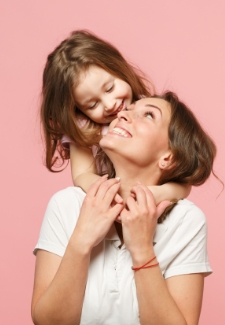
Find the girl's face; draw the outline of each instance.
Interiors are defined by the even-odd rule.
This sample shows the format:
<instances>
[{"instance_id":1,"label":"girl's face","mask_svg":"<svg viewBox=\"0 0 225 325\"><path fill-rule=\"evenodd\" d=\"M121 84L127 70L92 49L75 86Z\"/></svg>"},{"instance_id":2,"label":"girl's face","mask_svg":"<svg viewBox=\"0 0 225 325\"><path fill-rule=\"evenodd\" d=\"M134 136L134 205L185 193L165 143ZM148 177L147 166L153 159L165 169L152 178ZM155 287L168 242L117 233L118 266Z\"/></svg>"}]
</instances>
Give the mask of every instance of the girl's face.
<instances>
[{"instance_id":1,"label":"girl's face","mask_svg":"<svg viewBox=\"0 0 225 325\"><path fill-rule=\"evenodd\" d=\"M105 124L109 123L117 117L117 114L131 104L132 100L132 90L129 84L95 65L89 67L87 71L81 74L79 84L75 87L74 92L74 96L76 105L84 114L97 123L101 124Z\"/></svg>"},{"instance_id":2,"label":"girl's face","mask_svg":"<svg viewBox=\"0 0 225 325\"><path fill-rule=\"evenodd\" d=\"M157 164L162 156L169 152L168 135L168 130L171 114L171 109L169 103L162 99L156 98L143 98L129 106L128 109L118 113L118 118L111 123L107 134L101 139L100 144L114 164L114 160L118 160L118 155L124 158L129 162L133 163L137 166L142 167L149 166L153 163L155 165Z\"/></svg>"}]
</instances>

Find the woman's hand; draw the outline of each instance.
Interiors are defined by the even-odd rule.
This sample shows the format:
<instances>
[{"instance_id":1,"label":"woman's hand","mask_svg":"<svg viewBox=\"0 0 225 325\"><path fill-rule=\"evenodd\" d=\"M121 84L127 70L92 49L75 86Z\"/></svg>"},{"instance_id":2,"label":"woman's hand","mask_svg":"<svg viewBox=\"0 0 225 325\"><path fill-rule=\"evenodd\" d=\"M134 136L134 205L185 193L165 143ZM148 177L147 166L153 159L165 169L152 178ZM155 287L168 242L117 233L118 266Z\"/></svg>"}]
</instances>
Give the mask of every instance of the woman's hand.
<instances>
[{"instance_id":1,"label":"woman's hand","mask_svg":"<svg viewBox=\"0 0 225 325\"><path fill-rule=\"evenodd\" d=\"M113 202L120 186L120 182L119 179L111 179L107 180L107 176L103 176L92 185L88 191L82 206L77 224L73 234L79 241L83 249L91 250L95 246L102 241L105 236L109 230L112 224L120 213L123 208L123 202L117 203L112 206L112 202Z\"/></svg>"},{"instance_id":2,"label":"woman's hand","mask_svg":"<svg viewBox=\"0 0 225 325\"><path fill-rule=\"evenodd\" d=\"M162 214L166 207L170 205L170 201L165 201L161 202L158 206L156 206L153 195L149 189L145 185L138 184L137 186L133 187L131 195L127 199L126 206L120 214L122 223L123 231L124 242L127 248L131 252L132 258L136 256L140 259L146 255L149 250L153 250L153 238L155 231L158 217Z\"/></svg>"}]
</instances>

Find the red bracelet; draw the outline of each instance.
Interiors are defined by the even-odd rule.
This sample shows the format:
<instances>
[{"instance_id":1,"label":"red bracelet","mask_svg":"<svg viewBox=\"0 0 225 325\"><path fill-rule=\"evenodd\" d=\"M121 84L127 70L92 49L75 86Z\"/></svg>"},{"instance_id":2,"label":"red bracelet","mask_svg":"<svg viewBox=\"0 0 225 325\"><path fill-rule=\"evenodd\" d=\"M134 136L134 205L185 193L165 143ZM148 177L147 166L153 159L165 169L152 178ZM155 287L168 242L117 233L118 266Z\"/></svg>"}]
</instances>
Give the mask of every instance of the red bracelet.
<instances>
[{"instance_id":1,"label":"red bracelet","mask_svg":"<svg viewBox=\"0 0 225 325\"><path fill-rule=\"evenodd\" d=\"M133 267L132 265L131 269L132 267L132 270L136 271L141 269L153 267L159 265L159 263L154 264L150 265L148 265L149 263L153 261L156 257L155 255L153 258L148 261L148 262L143 265L139 267Z\"/></svg>"}]
</instances>

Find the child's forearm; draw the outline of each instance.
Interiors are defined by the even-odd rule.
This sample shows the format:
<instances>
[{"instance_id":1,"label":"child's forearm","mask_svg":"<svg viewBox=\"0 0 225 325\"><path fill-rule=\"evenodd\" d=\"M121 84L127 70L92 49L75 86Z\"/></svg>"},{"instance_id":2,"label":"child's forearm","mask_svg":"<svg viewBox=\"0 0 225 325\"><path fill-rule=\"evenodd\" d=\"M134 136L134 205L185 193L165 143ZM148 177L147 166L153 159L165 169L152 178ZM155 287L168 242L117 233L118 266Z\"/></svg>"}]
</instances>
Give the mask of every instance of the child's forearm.
<instances>
[{"instance_id":1,"label":"child's forearm","mask_svg":"<svg viewBox=\"0 0 225 325\"><path fill-rule=\"evenodd\" d=\"M182 199L186 197L190 194L191 188L191 186L186 184L182 184L173 182L169 182L159 186L150 186L148 187L152 192L154 196L156 204L158 205L161 202L165 200L178 200Z\"/></svg>"},{"instance_id":2,"label":"child's forearm","mask_svg":"<svg viewBox=\"0 0 225 325\"><path fill-rule=\"evenodd\" d=\"M100 178L100 176L96 174L89 172L85 173L83 173L77 176L73 181L74 185L76 186L81 187L84 192L87 192L90 187L96 180Z\"/></svg>"},{"instance_id":3,"label":"child's forearm","mask_svg":"<svg viewBox=\"0 0 225 325\"><path fill-rule=\"evenodd\" d=\"M97 175L97 171L96 171L94 158L92 152L91 148L82 147L72 143L70 145L70 159L72 176L73 184L76 186L81 187L86 193L89 188L100 176Z\"/></svg>"}]
</instances>

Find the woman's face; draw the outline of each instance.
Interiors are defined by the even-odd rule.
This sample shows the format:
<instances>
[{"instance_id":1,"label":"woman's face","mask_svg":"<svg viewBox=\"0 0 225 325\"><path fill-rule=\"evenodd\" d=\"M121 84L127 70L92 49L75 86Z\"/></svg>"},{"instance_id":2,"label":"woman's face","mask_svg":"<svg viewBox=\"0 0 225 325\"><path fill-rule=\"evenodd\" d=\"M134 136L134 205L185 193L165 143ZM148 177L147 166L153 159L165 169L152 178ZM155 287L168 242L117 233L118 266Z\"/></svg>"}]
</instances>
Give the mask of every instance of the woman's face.
<instances>
[{"instance_id":1,"label":"woman's face","mask_svg":"<svg viewBox=\"0 0 225 325\"><path fill-rule=\"evenodd\" d=\"M74 92L74 96L77 107L87 116L92 120L100 124L105 124L109 123L117 117L117 113L126 108L131 103L132 99L132 91L130 85L124 81L120 79L109 73L103 69L94 65L89 67L87 71L81 74L79 84L75 87Z\"/></svg>"},{"instance_id":2,"label":"woman's face","mask_svg":"<svg viewBox=\"0 0 225 325\"><path fill-rule=\"evenodd\" d=\"M154 98L143 98L132 104L125 110L118 113L117 118L110 124L108 132L105 137L101 138L100 145L115 165L115 161L113 159L115 153L117 153L124 158L140 167L149 166L150 163L158 162L161 156L165 154L169 150L168 141L168 128L171 115L171 111L169 103L162 99Z\"/></svg>"}]
</instances>

